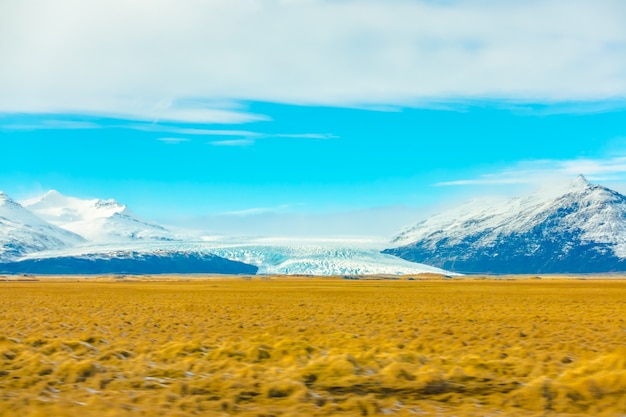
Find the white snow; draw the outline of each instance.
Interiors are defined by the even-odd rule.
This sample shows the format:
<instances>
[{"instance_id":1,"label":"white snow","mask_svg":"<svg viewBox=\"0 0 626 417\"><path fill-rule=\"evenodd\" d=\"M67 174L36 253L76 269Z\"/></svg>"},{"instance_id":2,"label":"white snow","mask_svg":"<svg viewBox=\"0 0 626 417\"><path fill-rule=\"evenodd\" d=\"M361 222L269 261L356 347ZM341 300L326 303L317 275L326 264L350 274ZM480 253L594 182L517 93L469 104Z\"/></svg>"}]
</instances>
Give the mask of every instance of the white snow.
<instances>
[{"instance_id":1,"label":"white snow","mask_svg":"<svg viewBox=\"0 0 626 417\"><path fill-rule=\"evenodd\" d=\"M160 225L150 223L136 216L127 206L123 205L112 199L107 200L97 199L82 199L65 196L55 190L51 190L42 196L32 200L24 201L24 206L50 223L80 235L92 242L100 243L109 242L119 242L133 240L172 240L177 238L174 234Z\"/></svg>"},{"instance_id":2,"label":"white snow","mask_svg":"<svg viewBox=\"0 0 626 417\"><path fill-rule=\"evenodd\" d=\"M65 248L82 243L83 239L77 235L48 223L27 210L4 193L0 191L0 260L9 260L16 256L42 250L57 249Z\"/></svg>"},{"instance_id":3,"label":"white snow","mask_svg":"<svg viewBox=\"0 0 626 417\"><path fill-rule=\"evenodd\" d=\"M262 240L258 242L250 242L243 244L214 244L206 250L217 255L230 259L245 262L259 267L259 273L270 274L307 275L395 275L426 273L434 273L447 275L452 273L430 266L406 261L394 256L380 253L384 246L384 242L350 240L344 241L340 240L326 241L321 240L288 242L282 241Z\"/></svg>"},{"instance_id":4,"label":"white snow","mask_svg":"<svg viewBox=\"0 0 626 417\"><path fill-rule=\"evenodd\" d=\"M469 236L480 236L474 247L485 247L502 238L515 233L523 233L532 229L543 222L550 216L560 215L558 228L552 231L557 234L561 231L580 230L583 241L612 244L617 257L626 257L626 198L620 194L601 186L591 184L581 175L555 193L538 192L527 197L509 200L471 201L456 208L431 217L400 232L392 242L395 246L402 246L416 242L426 242L429 247L435 248L437 243L445 238L449 247ZM576 207L575 211L567 211L572 207Z\"/></svg>"}]
</instances>

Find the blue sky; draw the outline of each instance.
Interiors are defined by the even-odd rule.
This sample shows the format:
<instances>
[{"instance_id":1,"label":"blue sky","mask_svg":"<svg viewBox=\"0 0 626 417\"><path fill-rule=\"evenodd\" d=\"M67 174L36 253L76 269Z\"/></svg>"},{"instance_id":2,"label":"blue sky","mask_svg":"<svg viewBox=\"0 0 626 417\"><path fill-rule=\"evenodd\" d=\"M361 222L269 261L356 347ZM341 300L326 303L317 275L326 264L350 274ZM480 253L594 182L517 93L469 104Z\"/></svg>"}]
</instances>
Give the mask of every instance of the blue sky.
<instances>
[{"instance_id":1,"label":"blue sky","mask_svg":"<svg viewBox=\"0 0 626 417\"><path fill-rule=\"evenodd\" d=\"M448 1L304 0L177 2L70 1L45 2L27 0L0 4L0 189L18 199L31 197L52 188L70 196L116 198L144 217L219 233L362 235L387 235L431 212L470 198L496 194L516 195L549 181L564 181L579 174L626 192L626 3L619 1Z\"/></svg>"}]
</instances>

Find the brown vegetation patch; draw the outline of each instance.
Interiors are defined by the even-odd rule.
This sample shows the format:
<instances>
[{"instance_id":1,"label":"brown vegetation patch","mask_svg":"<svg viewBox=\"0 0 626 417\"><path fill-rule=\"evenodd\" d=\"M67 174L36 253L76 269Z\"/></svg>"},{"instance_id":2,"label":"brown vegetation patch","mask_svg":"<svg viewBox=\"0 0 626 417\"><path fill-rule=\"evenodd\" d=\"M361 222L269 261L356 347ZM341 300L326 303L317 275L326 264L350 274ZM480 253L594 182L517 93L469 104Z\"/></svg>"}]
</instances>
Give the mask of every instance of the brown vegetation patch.
<instances>
[{"instance_id":1,"label":"brown vegetation patch","mask_svg":"<svg viewBox=\"0 0 626 417\"><path fill-rule=\"evenodd\" d=\"M578 280L532 279L520 280L440 279L361 280L265 277L204 280L186 277L171 280L105 277L89 279L83 277L70 280L42 280L38 282L2 282L0 292L0 417L77 416L299 416L359 415L524 416L623 416L626 412L626 282L613 280Z\"/></svg>"}]
</instances>

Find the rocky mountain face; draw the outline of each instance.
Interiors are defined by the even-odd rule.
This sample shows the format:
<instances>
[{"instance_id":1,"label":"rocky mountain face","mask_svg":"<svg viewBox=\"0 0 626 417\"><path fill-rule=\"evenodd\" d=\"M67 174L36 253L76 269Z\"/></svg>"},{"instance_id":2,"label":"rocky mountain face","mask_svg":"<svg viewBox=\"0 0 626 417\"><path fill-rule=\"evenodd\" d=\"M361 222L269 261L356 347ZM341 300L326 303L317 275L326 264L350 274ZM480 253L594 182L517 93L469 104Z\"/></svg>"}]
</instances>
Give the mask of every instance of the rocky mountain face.
<instances>
[{"instance_id":1,"label":"rocky mountain face","mask_svg":"<svg viewBox=\"0 0 626 417\"><path fill-rule=\"evenodd\" d=\"M541 193L496 204L474 202L427 219L401 232L392 242L395 246L383 251L410 261L418 262L461 273L584 273L626 271L626 196L599 185L590 184L583 176L579 176L558 194L548 197Z\"/></svg>"}]
</instances>

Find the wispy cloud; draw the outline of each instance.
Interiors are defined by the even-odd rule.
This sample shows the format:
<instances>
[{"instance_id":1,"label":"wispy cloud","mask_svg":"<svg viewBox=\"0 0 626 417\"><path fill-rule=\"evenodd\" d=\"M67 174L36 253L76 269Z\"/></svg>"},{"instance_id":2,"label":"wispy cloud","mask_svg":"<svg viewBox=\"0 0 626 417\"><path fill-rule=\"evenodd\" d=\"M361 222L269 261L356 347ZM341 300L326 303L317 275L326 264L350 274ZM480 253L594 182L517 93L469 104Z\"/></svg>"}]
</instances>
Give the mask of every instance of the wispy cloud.
<instances>
[{"instance_id":1,"label":"wispy cloud","mask_svg":"<svg viewBox=\"0 0 626 417\"><path fill-rule=\"evenodd\" d=\"M226 140L208 142L213 145L236 146L253 144L255 139L270 139L274 138L324 140L336 139L340 136L329 133L269 133L258 131L231 129L219 129L193 128L182 126L166 125L155 123L135 123L125 124L113 123L103 124L85 121L50 120L42 119L35 122L25 123L14 123L0 124L0 129L7 131L29 131L55 129L59 130L117 128L129 129L139 131L178 135L155 138L159 141L170 143L179 143L189 141L190 137L202 136L213 137L236 137L241 139Z\"/></svg>"},{"instance_id":2,"label":"wispy cloud","mask_svg":"<svg viewBox=\"0 0 626 417\"><path fill-rule=\"evenodd\" d=\"M236 139L208 142L209 144L219 146L245 146L254 144L257 140L262 139L264 140L281 138L290 139L326 140L335 139L339 137L337 135L329 134L319 134L315 133L301 134L269 134L257 132L239 132L245 138L241 139ZM231 136L239 136L239 134L234 134ZM227 135L218 135L221 136L229 136Z\"/></svg>"},{"instance_id":3,"label":"wispy cloud","mask_svg":"<svg viewBox=\"0 0 626 417\"><path fill-rule=\"evenodd\" d=\"M207 143L214 146L232 146L234 147L239 146L248 146L254 144L254 140L252 139L232 139L234 140L230 140L212 141Z\"/></svg>"},{"instance_id":4,"label":"wispy cloud","mask_svg":"<svg viewBox=\"0 0 626 417\"><path fill-rule=\"evenodd\" d=\"M293 139L327 140L340 138L339 136L329 133L267 133L258 131L244 130L214 129L191 128L175 126L152 124L134 124L128 127L135 130L165 133L171 133L179 135L200 136L237 137L242 139L233 139L218 141L211 141L210 144L221 146L234 146L249 145L253 143L258 139L274 139L278 138Z\"/></svg>"},{"instance_id":5,"label":"wispy cloud","mask_svg":"<svg viewBox=\"0 0 626 417\"><path fill-rule=\"evenodd\" d=\"M262 133L246 130L216 129L192 128L176 126L153 124L132 124L125 127L135 130L153 132L178 134L179 135L206 136L238 136L253 137L262 136Z\"/></svg>"},{"instance_id":6,"label":"wispy cloud","mask_svg":"<svg viewBox=\"0 0 626 417\"><path fill-rule=\"evenodd\" d=\"M335 139L339 136L329 133L269 133L257 131L229 129L215 129L193 128L166 125L152 124L133 124L126 127L136 130L178 134L183 135L214 136L236 136L252 138L273 138L316 139Z\"/></svg>"},{"instance_id":7,"label":"wispy cloud","mask_svg":"<svg viewBox=\"0 0 626 417\"><path fill-rule=\"evenodd\" d=\"M324 133L326 134L310 133L306 133L304 134L267 134L263 136L266 137L290 138L301 139L319 139L323 140L334 139L338 138L338 136L332 134Z\"/></svg>"},{"instance_id":8,"label":"wispy cloud","mask_svg":"<svg viewBox=\"0 0 626 417\"><path fill-rule=\"evenodd\" d=\"M284 204L279 206L273 207L260 207L252 208L241 210L225 212L220 215L227 216L251 216L270 213L281 212L286 210L290 208L291 206L287 204Z\"/></svg>"},{"instance_id":9,"label":"wispy cloud","mask_svg":"<svg viewBox=\"0 0 626 417\"><path fill-rule=\"evenodd\" d=\"M170 144L177 144L185 142L187 142L191 139L186 138L170 137L162 137L164 138L159 138L156 140Z\"/></svg>"},{"instance_id":10,"label":"wispy cloud","mask_svg":"<svg viewBox=\"0 0 626 417\"><path fill-rule=\"evenodd\" d=\"M484 174L477 177L435 183L434 186L479 186L502 185L542 184L553 179L573 178L581 173L591 180L602 181L626 181L626 157L615 157L594 159L590 158L584 158L569 160L538 160L521 162L511 168L493 173Z\"/></svg>"},{"instance_id":11,"label":"wispy cloud","mask_svg":"<svg viewBox=\"0 0 626 417\"><path fill-rule=\"evenodd\" d=\"M391 108L462 100L487 99L550 103L572 101L595 102L626 98L626 5L622 0L460 1L309 0L305 1L215 1L194 3L193 7L183 7L175 0L129 2L123 0L55 1L24 0L0 3L0 47L5 65L0 66L0 113L92 114L136 120L205 123L243 123L264 120L264 116L230 105L251 100L294 104ZM135 24L141 19L141 31Z\"/></svg>"},{"instance_id":12,"label":"wispy cloud","mask_svg":"<svg viewBox=\"0 0 626 417\"><path fill-rule=\"evenodd\" d=\"M13 123L9 124L0 124L0 129L17 131L18 130L26 131L41 130L49 130L64 129L68 130L79 129L98 129L102 128L102 125L93 122L79 121L55 120L44 120L36 123L23 123L17 124Z\"/></svg>"}]
</instances>

